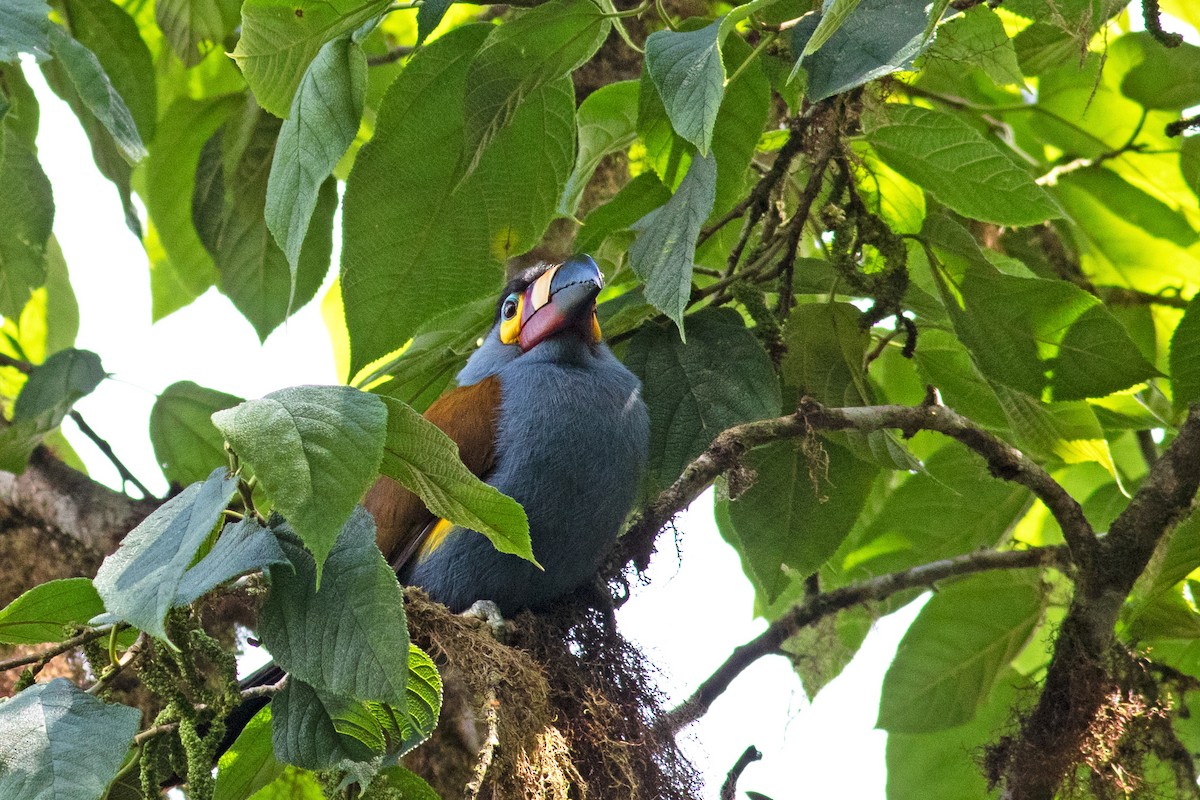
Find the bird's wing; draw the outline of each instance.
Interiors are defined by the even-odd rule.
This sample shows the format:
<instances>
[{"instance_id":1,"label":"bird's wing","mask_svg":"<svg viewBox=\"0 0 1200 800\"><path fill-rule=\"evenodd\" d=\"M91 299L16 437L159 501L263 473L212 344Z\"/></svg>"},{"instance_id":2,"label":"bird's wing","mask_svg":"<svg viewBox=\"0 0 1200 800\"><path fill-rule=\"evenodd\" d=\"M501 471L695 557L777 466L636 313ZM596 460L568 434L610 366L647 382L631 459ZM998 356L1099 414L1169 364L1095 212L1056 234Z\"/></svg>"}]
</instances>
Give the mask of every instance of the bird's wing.
<instances>
[{"instance_id":1,"label":"bird's wing","mask_svg":"<svg viewBox=\"0 0 1200 800\"><path fill-rule=\"evenodd\" d=\"M485 477L494 466L496 430L501 395L499 379L493 375L474 384L454 388L444 394L429 407L424 416L457 443L462 461L476 476ZM440 520L428 510L419 497L389 477L382 475L364 497L364 505L375 517L377 528L377 542L381 551L395 569L399 570L408 563L435 534Z\"/></svg>"}]
</instances>

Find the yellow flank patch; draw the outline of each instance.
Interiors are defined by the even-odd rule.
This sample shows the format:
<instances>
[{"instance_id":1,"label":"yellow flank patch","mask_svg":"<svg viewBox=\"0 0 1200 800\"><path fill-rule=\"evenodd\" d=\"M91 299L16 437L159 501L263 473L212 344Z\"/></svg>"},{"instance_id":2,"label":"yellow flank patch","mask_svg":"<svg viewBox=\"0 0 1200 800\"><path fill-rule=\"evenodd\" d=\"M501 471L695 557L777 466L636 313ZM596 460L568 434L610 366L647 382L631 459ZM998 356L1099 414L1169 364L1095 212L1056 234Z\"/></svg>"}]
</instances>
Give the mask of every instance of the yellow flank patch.
<instances>
[{"instance_id":1,"label":"yellow flank patch","mask_svg":"<svg viewBox=\"0 0 1200 800\"><path fill-rule=\"evenodd\" d=\"M433 526L421 547L419 554L419 559L424 559L433 553L442 543L448 534L454 527L453 523L445 519L439 519Z\"/></svg>"}]
</instances>

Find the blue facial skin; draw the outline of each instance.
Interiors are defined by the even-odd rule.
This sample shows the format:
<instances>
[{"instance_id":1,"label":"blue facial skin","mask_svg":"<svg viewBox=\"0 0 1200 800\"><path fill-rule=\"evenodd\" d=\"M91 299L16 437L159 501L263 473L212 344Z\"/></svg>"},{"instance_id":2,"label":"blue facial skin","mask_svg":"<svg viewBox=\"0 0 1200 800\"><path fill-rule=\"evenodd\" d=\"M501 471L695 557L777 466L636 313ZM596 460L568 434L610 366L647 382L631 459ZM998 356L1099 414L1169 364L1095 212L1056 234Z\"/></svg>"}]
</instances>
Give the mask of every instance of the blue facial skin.
<instances>
[{"instance_id":1,"label":"blue facial skin","mask_svg":"<svg viewBox=\"0 0 1200 800\"><path fill-rule=\"evenodd\" d=\"M518 346L501 344L497 325L457 376L458 385L470 385L494 374L500 379L501 393L495 469L484 480L522 504L528 515L534 554L545 571L520 558L498 552L483 535L456 527L433 552L400 575L403 582L424 588L434 598L458 613L482 599L495 601L505 616L524 608L542 610L594 577L615 541L622 521L634 502L647 457L649 422L638 379L602 344L589 344L575 330L562 331L522 354Z\"/></svg>"}]
</instances>

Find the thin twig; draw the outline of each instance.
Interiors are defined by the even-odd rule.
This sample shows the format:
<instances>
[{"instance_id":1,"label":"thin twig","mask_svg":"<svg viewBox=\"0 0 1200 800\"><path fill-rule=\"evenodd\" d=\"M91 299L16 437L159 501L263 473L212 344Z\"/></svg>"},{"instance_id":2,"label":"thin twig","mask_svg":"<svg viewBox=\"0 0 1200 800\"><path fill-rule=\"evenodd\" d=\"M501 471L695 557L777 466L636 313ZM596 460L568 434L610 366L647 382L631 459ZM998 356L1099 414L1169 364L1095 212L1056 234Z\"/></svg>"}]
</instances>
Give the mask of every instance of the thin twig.
<instances>
[{"instance_id":1,"label":"thin twig","mask_svg":"<svg viewBox=\"0 0 1200 800\"><path fill-rule=\"evenodd\" d=\"M123 669L142 654L149 641L146 632L141 632L134 642L118 660L104 672L96 682L85 691L89 694L96 695L109 685L114 678L123 671Z\"/></svg>"},{"instance_id":2,"label":"thin twig","mask_svg":"<svg viewBox=\"0 0 1200 800\"><path fill-rule=\"evenodd\" d=\"M762 754L755 746L749 745L728 773L720 791L720 800L735 800L737 784L742 773L749 764L762 759Z\"/></svg>"},{"instance_id":3,"label":"thin twig","mask_svg":"<svg viewBox=\"0 0 1200 800\"><path fill-rule=\"evenodd\" d=\"M145 499L156 499L155 495L137 479L127 467L118 458L109 443L97 434L85 421L78 411L73 410L68 413L83 434L89 438L116 468L123 482L131 484L140 492Z\"/></svg>"},{"instance_id":4,"label":"thin twig","mask_svg":"<svg viewBox=\"0 0 1200 800\"><path fill-rule=\"evenodd\" d=\"M414 52L415 48L411 46L398 46L388 50L386 53L372 56L368 56L367 61L368 66L379 66L393 63L409 55Z\"/></svg>"},{"instance_id":5,"label":"thin twig","mask_svg":"<svg viewBox=\"0 0 1200 800\"><path fill-rule=\"evenodd\" d=\"M30 373L35 369L35 365L27 361L9 356L0 352L0 366L7 367L11 367L26 374Z\"/></svg>"},{"instance_id":6,"label":"thin twig","mask_svg":"<svg viewBox=\"0 0 1200 800\"><path fill-rule=\"evenodd\" d=\"M498 712L499 702L494 688L489 688L487 693L485 710L488 732L487 737L479 753L471 780L467 783L464 792L465 800L477 800L487 772L493 760L495 749L500 744L498 732Z\"/></svg>"},{"instance_id":7,"label":"thin twig","mask_svg":"<svg viewBox=\"0 0 1200 800\"><path fill-rule=\"evenodd\" d=\"M271 696L283 690L289 681L286 675L284 678L273 684L249 688L240 692L240 697L243 702L257 698ZM153 726L137 734L133 740L133 746L140 746L150 739L177 731L180 722L174 721ZM204 704L199 704L194 707L197 712L206 710L208 706Z\"/></svg>"},{"instance_id":8,"label":"thin twig","mask_svg":"<svg viewBox=\"0 0 1200 800\"><path fill-rule=\"evenodd\" d=\"M770 624L767 629L750 641L736 648L721 666L684 702L664 715L658 723L661 729L673 736L706 713L713 703L745 669L762 657L775 653L786 640L804 628L828 616L863 603L881 601L899 592L917 588L927 588L947 579L989 571L1054 566L1065 570L1067 562L1066 549L1060 546L1003 551L987 550L954 557L879 576L820 594L795 606Z\"/></svg>"},{"instance_id":9,"label":"thin twig","mask_svg":"<svg viewBox=\"0 0 1200 800\"><path fill-rule=\"evenodd\" d=\"M43 651L16 657L0 662L0 672L6 671L38 662L43 660L47 662L52 658L87 643L108 635L112 629L112 625L104 625L81 633Z\"/></svg>"},{"instance_id":10,"label":"thin twig","mask_svg":"<svg viewBox=\"0 0 1200 800\"><path fill-rule=\"evenodd\" d=\"M736 465L744 452L774 441L805 436L814 431L854 429L865 432L898 427L906 436L920 430L935 431L955 439L983 457L992 475L1027 487L1045 504L1061 528L1074 560L1081 565L1089 563L1096 546L1095 533L1077 501L1040 466L1013 447L951 409L941 405L901 406L897 405L829 408L807 397L801 400L797 414L735 426L719 434L708 448L684 468L679 478L635 515L618 551L615 573L631 562L638 570L646 569L658 531L675 515L701 494L716 477Z\"/></svg>"}]
</instances>

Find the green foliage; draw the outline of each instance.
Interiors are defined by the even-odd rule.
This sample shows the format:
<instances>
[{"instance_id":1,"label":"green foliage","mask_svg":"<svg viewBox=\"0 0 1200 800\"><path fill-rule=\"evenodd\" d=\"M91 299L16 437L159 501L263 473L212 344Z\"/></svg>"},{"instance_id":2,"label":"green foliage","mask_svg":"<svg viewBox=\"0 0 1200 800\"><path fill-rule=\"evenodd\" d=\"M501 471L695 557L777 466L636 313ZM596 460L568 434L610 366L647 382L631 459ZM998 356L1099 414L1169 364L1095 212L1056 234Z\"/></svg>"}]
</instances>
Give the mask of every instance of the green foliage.
<instances>
[{"instance_id":1,"label":"green foliage","mask_svg":"<svg viewBox=\"0 0 1200 800\"><path fill-rule=\"evenodd\" d=\"M61 677L27 688L0 706L0 793L9 798L62 798L66 800L94 800L102 794L122 763L127 748L139 726L139 712L133 708L105 703L89 695Z\"/></svg>"},{"instance_id":2,"label":"green foliage","mask_svg":"<svg viewBox=\"0 0 1200 800\"><path fill-rule=\"evenodd\" d=\"M251 402L186 380L166 388L151 411L149 435L166 480L182 489L130 532L91 583L79 578L36 586L0 611L0 643L61 642L71 627L114 623L110 652L89 646L102 693L115 658L157 691L197 760L209 735L179 688L127 650L130 625L179 649L157 648L188 688L219 658L187 607L215 593L265 593L257 635L292 677L219 760L217 800L321 797L342 779L375 782L379 796L436 797L430 787L395 761L430 735L440 715L441 683L432 659L409 644L401 592L358 502L379 473L401 481L441 517L485 534L499 550L533 560L525 511L465 468L451 439L422 417L489 329L509 261L592 253L607 278L597 315L614 351L641 379L652 427L644 500L671 485L729 427L791 413L803 398L869 415L871 406L940 401L1044 469L1104 532L1123 512L1200 394L1200 137L1165 132L1200 101L1200 47L1164 47L1152 32L1129 32L1117 0L1008 0L999 8L888 0L831 0L820 5L774 0L666 7L560 0L501 10L378 0L161 0L148 4L102 0L0 0L0 468L19 473L42 444L67 461L58 426L106 376L97 355L73 348L79 322L45 165L60 155L38 139L39 103L23 73L36 65L76 116L148 257L154 317L160 320L217 286L265 340L328 280L335 233L340 236L340 286L325 304L353 386L288 388ZM770 621L802 603L943 560L1061 543L1059 525L1010 470L932 432L810 429L759 446L720 440L718 521ZM987 790L971 755L1013 725L1016 699L1037 694L1071 581L1054 570L1017 569L944 580L909 631L885 680L878 719L888 732L888 797L975 797ZM32 685L0 707L0 796L99 798L126 756L137 716L57 683ZM1125 601L1114 631L1150 674L1199 678L1200 523L1181 518ZM818 693L856 653L873 621L927 588L920 583L807 626L784 643L808 692ZM1172 684L1161 716L1187 742L1189 696ZM112 800L156 779L147 757L121 773ZM1199 22L1190 3L1163 0L1172 26ZM231 685L205 695L213 706L236 703Z\"/></svg>"},{"instance_id":3,"label":"green foliage","mask_svg":"<svg viewBox=\"0 0 1200 800\"><path fill-rule=\"evenodd\" d=\"M316 573L319 581L325 559L332 549L345 521L378 472L383 453L383 435L388 414L380 399L349 387L300 387L282 390L212 415L212 420L241 460L250 466L272 500L275 509L285 516L300 538L316 557Z\"/></svg>"}]
</instances>

